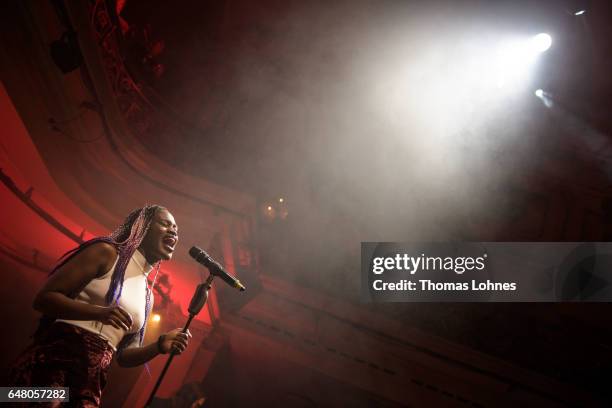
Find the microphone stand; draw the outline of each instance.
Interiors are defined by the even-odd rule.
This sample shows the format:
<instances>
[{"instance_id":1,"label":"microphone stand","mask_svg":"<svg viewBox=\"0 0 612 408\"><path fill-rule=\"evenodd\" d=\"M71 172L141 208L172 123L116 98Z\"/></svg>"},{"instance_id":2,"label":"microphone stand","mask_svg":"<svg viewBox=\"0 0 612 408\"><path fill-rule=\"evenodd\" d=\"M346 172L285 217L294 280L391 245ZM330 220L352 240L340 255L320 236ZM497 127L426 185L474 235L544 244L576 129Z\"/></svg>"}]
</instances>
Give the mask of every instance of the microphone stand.
<instances>
[{"instance_id":1,"label":"microphone stand","mask_svg":"<svg viewBox=\"0 0 612 408\"><path fill-rule=\"evenodd\" d=\"M193 296L188 309L189 315L188 319L182 330L183 333L186 333L194 317L201 311L202 307L206 304L208 296L208 292L211 287L214 275L210 274L204 283L198 285ZM149 408L158 389L175 355L175 351L171 351L164 367L145 405L145 408Z\"/></svg>"}]
</instances>

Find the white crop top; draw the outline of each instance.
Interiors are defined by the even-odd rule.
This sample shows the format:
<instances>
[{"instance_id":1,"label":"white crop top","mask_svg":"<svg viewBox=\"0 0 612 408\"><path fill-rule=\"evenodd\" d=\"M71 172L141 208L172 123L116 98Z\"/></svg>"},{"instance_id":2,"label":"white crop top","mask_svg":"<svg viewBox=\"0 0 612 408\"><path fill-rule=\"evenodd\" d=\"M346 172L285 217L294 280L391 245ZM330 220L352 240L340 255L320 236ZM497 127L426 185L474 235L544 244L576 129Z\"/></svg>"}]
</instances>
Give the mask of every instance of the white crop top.
<instances>
[{"instance_id":1,"label":"white crop top","mask_svg":"<svg viewBox=\"0 0 612 408\"><path fill-rule=\"evenodd\" d=\"M138 332L142 326L145 318L147 277L153 267L147 263L145 257L136 249L126 268L121 296L118 301L119 305L131 315L133 323L128 331L95 321L57 319L56 321L67 323L84 329L97 334L106 340L115 349L125 334ZM106 306L105 297L109 287L112 275L118 260L118 256L114 264L103 276L91 280L77 296L75 300L93 305ZM126 347L137 347L139 343L139 336L135 336L134 340ZM151 307L153 304L153 293L150 297Z\"/></svg>"}]
</instances>

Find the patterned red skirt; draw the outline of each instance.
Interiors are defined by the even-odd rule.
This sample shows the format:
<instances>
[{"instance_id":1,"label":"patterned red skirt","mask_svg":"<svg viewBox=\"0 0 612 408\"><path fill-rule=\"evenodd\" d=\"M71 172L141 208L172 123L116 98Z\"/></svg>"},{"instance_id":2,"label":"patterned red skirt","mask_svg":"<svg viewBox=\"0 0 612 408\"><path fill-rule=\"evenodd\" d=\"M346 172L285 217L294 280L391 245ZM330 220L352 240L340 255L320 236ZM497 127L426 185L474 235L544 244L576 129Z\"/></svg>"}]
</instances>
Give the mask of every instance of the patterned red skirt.
<instances>
[{"instance_id":1,"label":"patterned red skirt","mask_svg":"<svg viewBox=\"0 0 612 408\"><path fill-rule=\"evenodd\" d=\"M99 407L102 390L106 383L107 374L113 355L113 350L106 340L95 334L72 325L60 322L56 322L18 357L11 370L10 377L13 386L23 386L69 387L69 403L61 406L80 407ZM37 407L45 405L39 403L32 404ZM55 406L57 403L48 403L47 406ZM21 404L18 406L23 407L28 405Z\"/></svg>"}]
</instances>

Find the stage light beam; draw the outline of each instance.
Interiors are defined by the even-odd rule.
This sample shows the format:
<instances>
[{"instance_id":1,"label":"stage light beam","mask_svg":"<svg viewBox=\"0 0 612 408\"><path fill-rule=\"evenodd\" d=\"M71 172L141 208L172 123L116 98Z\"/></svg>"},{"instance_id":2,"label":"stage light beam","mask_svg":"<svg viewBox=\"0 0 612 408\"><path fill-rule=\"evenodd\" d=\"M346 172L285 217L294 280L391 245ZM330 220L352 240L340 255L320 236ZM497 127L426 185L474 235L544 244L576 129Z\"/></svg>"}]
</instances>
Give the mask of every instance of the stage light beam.
<instances>
[{"instance_id":1,"label":"stage light beam","mask_svg":"<svg viewBox=\"0 0 612 408\"><path fill-rule=\"evenodd\" d=\"M584 10L578 10L580 11L576 11L574 14L575 16L579 16L585 14L586 11Z\"/></svg>"},{"instance_id":2,"label":"stage light beam","mask_svg":"<svg viewBox=\"0 0 612 408\"><path fill-rule=\"evenodd\" d=\"M531 83L538 62L551 47L553 42L552 36L545 32L517 33L500 32L493 30L488 36L474 36L470 34L460 34L444 41L440 40L424 44L417 58L405 59L399 51L395 61L387 65L393 69L387 72L374 70L379 66L371 68L380 75L374 82L373 95L382 116L399 132L417 123L425 131L444 141L450 135L479 126L485 119L501 112L503 104L515 101L522 95L534 93Z\"/></svg>"}]
</instances>

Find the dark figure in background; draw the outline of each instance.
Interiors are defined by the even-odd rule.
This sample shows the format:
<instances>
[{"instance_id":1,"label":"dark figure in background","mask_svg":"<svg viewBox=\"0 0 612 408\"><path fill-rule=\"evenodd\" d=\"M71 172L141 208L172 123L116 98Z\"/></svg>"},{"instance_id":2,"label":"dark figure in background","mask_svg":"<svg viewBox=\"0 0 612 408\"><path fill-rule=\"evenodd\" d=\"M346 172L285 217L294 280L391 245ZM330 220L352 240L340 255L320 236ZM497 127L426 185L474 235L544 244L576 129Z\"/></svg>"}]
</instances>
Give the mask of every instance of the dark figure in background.
<instances>
[{"instance_id":1,"label":"dark figure in background","mask_svg":"<svg viewBox=\"0 0 612 408\"><path fill-rule=\"evenodd\" d=\"M186 349L191 334L176 329L160 336L157 342L143 346L144 329L153 304L152 288L161 261L171 259L178 237L176 224L171 213L163 207L154 205L132 211L121 226L109 236L95 238L66 253L52 272L50 278L34 299L34 308L44 314L34 338L34 343L25 350L16 361L10 375L12 386L69 387L71 407L97 407L106 381L107 370L114 355L121 366L131 367L143 364L160 354L166 354L172 350L179 354ZM155 275L150 288L148 282L148 274L155 269Z\"/></svg>"}]
</instances>

